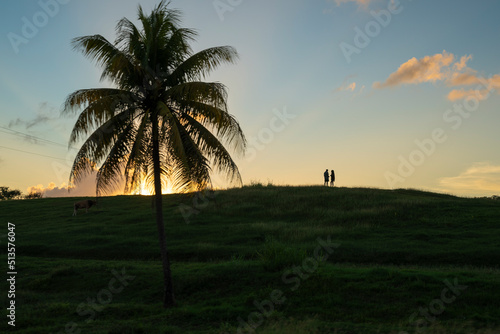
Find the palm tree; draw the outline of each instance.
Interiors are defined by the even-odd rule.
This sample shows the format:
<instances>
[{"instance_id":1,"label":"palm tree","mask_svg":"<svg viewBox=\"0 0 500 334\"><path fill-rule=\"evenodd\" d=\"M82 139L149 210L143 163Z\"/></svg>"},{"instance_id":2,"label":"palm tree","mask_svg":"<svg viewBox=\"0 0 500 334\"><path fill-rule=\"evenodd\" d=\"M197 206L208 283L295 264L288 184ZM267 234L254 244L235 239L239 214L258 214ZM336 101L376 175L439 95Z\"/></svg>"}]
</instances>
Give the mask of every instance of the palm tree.
<instances>
[{"instance_id":1,"label":"palm tree","mask_svg":"<svg viewBox=\"0 0 500 334\"><path fill-rule=\"evenodd\" d=\"M173 180L174 186L183 191L204 189L210 182L212 169L227 176L230 181L241 184L241 177L237 167L225 145L241 153L246 147L245 137L236 119L227 112L227 89L222 83L201 81L213 70L223 63L234 63L239 56L234 48L227 46L210 48L194 54L189 44L197 36L193 30L179 27L180 11L168 8L170 3L163 0L154 8L148 17L139 5L138 18L142 26L141 30L125 17L119 21L116 28L117 36L114 45L100 35L75 38L72 43L75 48L103 68L101 79L111 81L113 88L103 88L78 90L67 97L63 112L68 113L80 112L68 143L72 145L84 141L74 160L70 175L70 182L78 182L87 174L97 170L96 190L97 194L111 190L125 178L125 192L135 188L146 178L154 183L156 216L164 278L164 308L175 305L169 258L166 245L162 207L162 184L167 180Z\"/></svg>"}]
</instances>

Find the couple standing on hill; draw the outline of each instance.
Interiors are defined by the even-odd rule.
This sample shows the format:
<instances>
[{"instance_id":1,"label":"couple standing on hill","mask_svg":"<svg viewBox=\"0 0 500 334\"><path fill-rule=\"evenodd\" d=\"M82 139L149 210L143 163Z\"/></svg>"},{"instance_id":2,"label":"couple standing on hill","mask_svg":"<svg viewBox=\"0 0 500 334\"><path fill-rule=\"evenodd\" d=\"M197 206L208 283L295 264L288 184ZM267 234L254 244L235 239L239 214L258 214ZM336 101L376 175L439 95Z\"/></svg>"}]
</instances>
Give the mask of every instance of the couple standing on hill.
<instances>
[{"instance_id":1,"label":"couple standing on hill","mask_svg":"<svg viewBox=\"0 0 500 334\"><path fill-rule=\"evenodd\" d=\"M334 187L335 178L335 174L333 168L331 171L331 175L329 179L329 176L328 169L326 169L326 171L324 173L324 185L327 186L329 185L329 180L330 182L330 186Z\"/></svg>"}]
</instances>

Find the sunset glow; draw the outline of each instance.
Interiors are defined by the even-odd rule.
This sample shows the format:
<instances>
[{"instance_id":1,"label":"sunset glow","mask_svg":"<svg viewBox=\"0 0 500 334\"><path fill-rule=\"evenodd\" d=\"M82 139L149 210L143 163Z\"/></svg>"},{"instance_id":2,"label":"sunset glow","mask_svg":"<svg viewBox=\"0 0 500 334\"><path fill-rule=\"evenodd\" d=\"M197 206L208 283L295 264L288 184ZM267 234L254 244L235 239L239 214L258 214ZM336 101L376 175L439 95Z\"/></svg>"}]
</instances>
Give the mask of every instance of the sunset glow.
<instances>
[{"instance_id":1,"label":"sunset glow","mask_svg":"<svg viewBox=\"0 0 500 334\"><path fill-rule=\"evenodd\" d=\"M133 191L132 194L137 195L150 196L155 194L154 188L152 185L148 185L146 181L143 180L139 188ZM174 189L170 186L164 186L163 184L162 189L162 194L171 194L175 193Z\"/></svg>"}]
</instances>

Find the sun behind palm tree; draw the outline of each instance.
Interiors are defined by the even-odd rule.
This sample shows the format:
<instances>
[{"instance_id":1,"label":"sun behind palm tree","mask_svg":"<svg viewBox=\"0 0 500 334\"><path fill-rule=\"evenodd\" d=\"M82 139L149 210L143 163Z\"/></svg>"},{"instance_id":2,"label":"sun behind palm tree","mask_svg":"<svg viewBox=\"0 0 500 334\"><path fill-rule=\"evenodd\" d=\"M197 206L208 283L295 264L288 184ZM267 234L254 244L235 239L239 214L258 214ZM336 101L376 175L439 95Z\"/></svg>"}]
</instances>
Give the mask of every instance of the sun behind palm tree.
<instances>
[{"instance_id":1,"label":"sun behind palm tree","mask_svg":"<svg viewBox=\"0 0 500 334\"><path fill-rule=\"evenodd\" d=\"M156 215L164 275L165 293L163 303L166 308L175 304L167 249L165 239L162 206L162 180L172 180L174 188L183 191L205 188L210 182L211 168L228 176L229 180L241 184L241 177L237 167L224 143L240 153L244 151L246 142L243 132L235 118L228 113L226 87L220 83L200 81L209 73L223 63L234 63L238 56L234 48L227 46L210 48L194 54L189 44L197 34L193 30L179 27L180 11L168 8L169 4L164 0L147 17L139 5L138 17L143 29L139 29L125 17L117 25L117 37L114 45L100 35L80 37L72 41L74 48L103 68L101 80L110 80L115 88L82 89L70 94L65 103L64 112L69 113L81 110L68 142L73 145L84 139L71 170L70 181L78 182L98 165L96 192L100 193L114 189L124 174L126 182L125 192L138 187L145 178L154 184Z\"/></svg>"}]
</instances>

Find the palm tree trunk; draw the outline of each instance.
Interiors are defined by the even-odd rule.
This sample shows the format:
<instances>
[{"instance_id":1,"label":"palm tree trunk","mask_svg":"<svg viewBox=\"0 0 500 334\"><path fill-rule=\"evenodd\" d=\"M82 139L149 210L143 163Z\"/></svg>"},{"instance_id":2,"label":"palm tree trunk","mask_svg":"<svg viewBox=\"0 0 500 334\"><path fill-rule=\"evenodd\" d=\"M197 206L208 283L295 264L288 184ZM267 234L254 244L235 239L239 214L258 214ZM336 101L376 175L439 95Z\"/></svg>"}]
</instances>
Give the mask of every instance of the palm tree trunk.
<instances>
[{"instance_id":1,"label":"palm tree trunk","mask_svg":"<svg viewBox=\"0 0 500 334\"><path fill-rule=\"evenodd\" d=\"M153 145L153 165L156 211L156 219L158 231L164 279L164 292L163 305L166 309L175 305L174 294L168 253L166 245L165 231L164 226L162 206L161 172L160 167L159 139L158 120L157 115L153 115L152 125Z\"/></svg>"}]
</instances>

